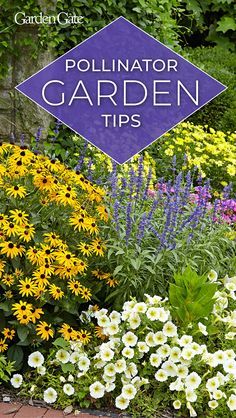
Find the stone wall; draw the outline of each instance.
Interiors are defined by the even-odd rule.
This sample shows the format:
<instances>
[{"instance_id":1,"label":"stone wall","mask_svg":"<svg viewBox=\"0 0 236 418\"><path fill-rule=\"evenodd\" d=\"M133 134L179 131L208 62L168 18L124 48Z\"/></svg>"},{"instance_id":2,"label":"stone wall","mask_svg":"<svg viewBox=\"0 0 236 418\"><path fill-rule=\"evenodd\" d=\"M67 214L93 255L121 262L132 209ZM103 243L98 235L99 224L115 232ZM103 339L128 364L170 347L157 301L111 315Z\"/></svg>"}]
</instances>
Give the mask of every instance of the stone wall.
<instances>
[{"instance_id":1,"label":"stone wall","mask_svg":"<svg viewBox=\"0 0 236 418\"><path fill-rule=\"evenodd\" d=\"M9 56L8 61L9 70L8 75L4 80L0 82L0 140L9 139L13 134L17 141L23 132L27 140L36 134L38 127L42 127L44 136L50 123L53 119L49 114L23 95L15 90L15 86L17 85L52 61L54 57L52 51L47 51L40 53L36 60L32 58L30 48L25 46L19 54L19 58ZM26 25L18 27L15 37L20 37L25 36L25 32L27 32L27 36L31 36L35 42L38 42L37 29L37 25Z\"/></svg>"}]
</instances>

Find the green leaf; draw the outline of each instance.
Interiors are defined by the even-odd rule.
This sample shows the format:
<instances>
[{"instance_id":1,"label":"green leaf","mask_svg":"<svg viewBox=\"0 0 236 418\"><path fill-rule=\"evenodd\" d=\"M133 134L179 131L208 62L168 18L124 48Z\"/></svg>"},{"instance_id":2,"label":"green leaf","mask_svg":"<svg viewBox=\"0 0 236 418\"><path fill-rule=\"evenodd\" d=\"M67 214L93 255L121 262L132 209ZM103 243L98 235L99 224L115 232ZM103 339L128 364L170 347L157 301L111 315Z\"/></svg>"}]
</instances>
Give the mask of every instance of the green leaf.
<instances>
[{"instance_id":1,"label":"green leaf","mask_svg":"<svg viewBox=\"0 0 236 418\"><path fill-rule=\"evenodd\" d=\"M114 277L115 276L123 269L123 265L118 265L115 269L113 273Z\"/></svg>"},{"instance_id":2,"label":"green leaf","mask_svg":"<svg viewBox=\"0 0 236 418\"><path fill-rule=\"evenodd\" d=\"M27 326L18 326L17 329L17 334L19 338L22 342L26 339L29 333L29 328L28 330Z\"/></svg>"},{"instance_id":3,"label":"green leaf","mask_svg":"<svg viewBox=\"0 0 236 418\"><path fill-rule=\"evenodd\" d=\"M223 16L218 22L218 27L217 25L216 31L225 33L226 32L229 30L231 30L235 31L236 29L236 22L233 17L227 16Z\"/></svg>"},{"instance_id":4,"label":"green leaf","mask_svg":"<svg viewBox=\"0 0 236 418\"><path fill-rule=\"evenodd\" d=\"M20 346L14 345L13 345L8 349L7 354L7 356L10 361L15 362L14 367L17 370L19 370L21 367L23 359L23 350Z\"/></svg>"},{"instance_id":5,"label":"green leaf","mask_svg":"<svg viewBox=\"0 0 236 418\"><path fill-rule=\"evenodd\" d=\"M63 373L72 372L75 370L75 366L74 365L70 363L65 363L67 364L62 364L61 366Z\"/></svg>"},{"instance_id":6,"label":"green leaf","mask_svg":"<svg viewBox=\"0 0 236 418\"><path fill-rule=\"evenodd\" d=\"M60 337L56 339L52 344L57 347L64 348L62 349L67 349L69 346L68 342L66 341L61 337Z\"/></svg>"}]
</instances>

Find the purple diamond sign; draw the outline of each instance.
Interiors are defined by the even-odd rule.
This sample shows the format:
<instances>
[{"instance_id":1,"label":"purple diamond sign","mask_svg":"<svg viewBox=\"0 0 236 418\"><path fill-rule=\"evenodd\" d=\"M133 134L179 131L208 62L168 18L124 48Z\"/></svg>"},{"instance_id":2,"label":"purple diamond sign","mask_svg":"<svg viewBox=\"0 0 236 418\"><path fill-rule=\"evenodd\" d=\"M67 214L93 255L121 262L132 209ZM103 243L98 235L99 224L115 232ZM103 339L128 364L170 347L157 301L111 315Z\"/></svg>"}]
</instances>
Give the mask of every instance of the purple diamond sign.
<instances>
[{"instance_id":1,"label":"purple diamond sign","mask_svg":"<svg viewBox=\"0 0 236 418\"><path fill-rule=\"evenodd\" d=\"M196 111L226 89L225 86L158 41L133 24L123 17L120 17L66 53L20 84L16 88L22 93L105 153L117 162L121 164L125 162L152 143L162 135Z\"/></svg>"}]
</instances>

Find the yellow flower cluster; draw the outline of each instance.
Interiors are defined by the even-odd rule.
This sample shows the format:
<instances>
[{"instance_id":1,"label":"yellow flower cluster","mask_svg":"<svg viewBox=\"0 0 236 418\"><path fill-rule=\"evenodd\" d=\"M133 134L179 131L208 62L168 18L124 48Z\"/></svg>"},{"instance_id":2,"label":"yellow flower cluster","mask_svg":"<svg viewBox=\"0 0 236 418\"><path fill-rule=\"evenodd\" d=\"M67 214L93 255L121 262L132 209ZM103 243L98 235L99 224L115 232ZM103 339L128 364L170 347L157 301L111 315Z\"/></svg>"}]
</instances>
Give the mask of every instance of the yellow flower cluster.
<instances>
[{"instance_id":1,"label":"yellow flower cluster","mask_svg":"<svg viewBox=\"0 0 236 418\"><path fill-rule=\"evenodd\" d=\"M179 125L174 129L163 137L163 143L161 150L164 155L172 158L175 154L180 161L183 160L183 155L185 154L187 158L186 164L181 168L186 169L196 167L198 167L203 177L209 177L213 182L213 184L225 186L230 182L235 181L236 171L236 133L225 133L220 131L216 131L211 128L200 126L196 126L188 122L186 122Z\"/></svg>"},{"instance_id":2,"label":"yellow flower cluster","mask_svg":"<svg viewBox=\"0 0 236 418\"><path fill-rule=\"evenodd\" d=\"M55 305L65 300L70 301L72 297L76 298L77 304L91 300L92 294L91 289L85 285L92 276L89 272L90 264L90 258L94 261L95 256L104 256L105 245L99 237L99 223L108 220L108 213L103 203L104 192L102 188L95 186L84 177L81 173L70 170L58 161L49 159L41 155L36 155L25 147L20 147L9 144L0 144L0 285L5 291L1 297L1 301L7 300L10 304L12 313L21 325L33 325L35 333L43 339L47 340L54 335L53 327L44 320L44 316L50 304ZM86 332L82 330L72 333L73 339L77 338L84 341Z\"/></svg>"},{"instance_id":3,"label":"yellow flower cluster","mask_svg":"<svg viewBox=\"0 0 236 418\"><path fill-rule=\"evenodd\" d=\"M95 150L93 146L88 145L88 149L93 152L93 160L97 162L97 167L101 166L102 168L106 170L108 174L112 172L112 159L102 152ZM144 151L143 156L143 177L147 177L150 169L152 173L152 179L150 187L152 187L153 182L155 182L156 178L156 165L155 161L150 154L146 151ZM136 154L128 163L123 164L119 167L118 172L118 178L122 176L128 175L132 168L136 173L138 169L140 155ZM89 164L90 160L89 156L84 158L84 165ZM91 167L92 170L97 168L93 164Z\"/></svg>"}]
</instances>

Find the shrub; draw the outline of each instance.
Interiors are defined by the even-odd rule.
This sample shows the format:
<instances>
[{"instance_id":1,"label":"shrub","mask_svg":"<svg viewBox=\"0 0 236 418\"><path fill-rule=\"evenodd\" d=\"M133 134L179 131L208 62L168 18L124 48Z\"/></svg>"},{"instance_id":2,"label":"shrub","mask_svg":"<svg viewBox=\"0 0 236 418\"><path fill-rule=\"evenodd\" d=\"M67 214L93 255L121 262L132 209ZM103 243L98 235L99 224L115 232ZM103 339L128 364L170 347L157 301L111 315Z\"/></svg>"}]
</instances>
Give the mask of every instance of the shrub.
<instances>
[{"instance_id":1,"label":"shrub","mask_svg":"<svg viewBox=\"0 0 236 418\"><path fill-rule=\"evenodd\" d=\"M159 175L164 176L171 172L171 168L173 165L173 156L177 170L183 168L184 170L193 169L197 167L203 178L209 178L213 188L219 191L225 186L232 183L235 188L236 160L235 161L236 152L236 147L235 143L236 133L227 134L207 127L196 126L188 122L184 122L168 133L163 136L150 150L152 155L156 160L156 167Z\"/></svg>"},{"instance_id":2,"label":"shrub","mask_svg":"<svg viewBox=\"0 0 236 418\"><path fill-rule=\"evenodd\" d=\"M91 273L99 258L104 255L105 247L100 238L100 226L108 217L103 201L104 191L87 180L82 174L68 169L56 160L50 160L45 156L34 154L25 147L20 147L1 143L0 152L0 260L0 312L3 326L13 330L11 345L8 351L9 358L15 360L18 367L23 360L23 347L49 340L58 330L64 337L71 335L75 339L90 340L90 335L78 329L78 319L82 305L89 301L102 287L102 283L96 283ZM2 352L9 347L2 339L0 345Z\"/></svg>"},{"instance_id":3,"label":"shrub","mask_svg":"<svg viewBox=\"0 0 236 418\"><path fill-rule=\"evenodd\" d=\"M217 130L221 130L225 132L230 131L232 132L236 130L236 120L235 116L236 112L236 100L235 96L236 80L236 75L235 71L236 65L236 60L235 53L229 51L225 48L215 46L217 47L200 47L192 49L188 48L183 50L183 55L194 64L222 83L227 86L227 90L225 91L190 117L189 121L201 125L207 125Z\"/></svg>"},{"instance_id":4,"label":"shrub","mask_svg":"<svg viewBox=\"0 0 236 418\"><path fill-rule=\"evenodd\" d=\"M195 289L200 289L204 298L201 315L188 321L180 322L169 300L156 296L145 295L144 301L130 300L125 302L120 312L116 311L109 312L105 309L95 312L91 309L85 313L89 321L95 320L106 339L100 345L92 344L83 348L81 343L71 343L55 340L55 347L46 358L39 352L32 353L28 360L31 370L25 374L20 393L27 396L29 392L35 397L64 408L69 405L89 406L114 405L121 410L127 409L135 416L154 417L155 413L171 405L184 416L188 412L190 416L194 416L231 417L236 408L235 383L236 378L235 323L236 277L229 277L217 282L217 273L211 270L208 280L199 277L199 283L195 285ZM141 410L144 401L150 398L156 402L152 409L147 405ZM179 278L184 284L187 276L192 274L189 269ZM189 302L195 300L192 292Z\"/></svg>"}]
</instances>

